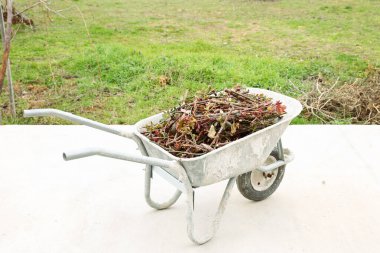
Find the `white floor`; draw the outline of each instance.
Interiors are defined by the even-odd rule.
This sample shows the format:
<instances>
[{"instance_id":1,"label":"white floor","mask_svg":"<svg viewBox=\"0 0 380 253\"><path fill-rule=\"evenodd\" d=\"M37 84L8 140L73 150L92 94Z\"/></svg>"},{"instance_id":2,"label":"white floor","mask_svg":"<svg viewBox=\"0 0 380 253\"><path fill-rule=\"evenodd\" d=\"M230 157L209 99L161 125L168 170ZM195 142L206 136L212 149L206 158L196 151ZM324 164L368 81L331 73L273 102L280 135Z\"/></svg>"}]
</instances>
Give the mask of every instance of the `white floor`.
<instances>
[{"instance_id":1,"label":"white floor","mask_svg":"<svg viewBox=\"0 0 380 253\"><path fill-rule=\"evenodd\" d=\"M143 165L97 157L67 162L62 160L62 151L89 146L105 146L138 153L135 146L130 140L81 126L0 126L0 253L33 252L39 253L76 252L202 252L345 252L380 252L380 126L290 126L283 137L284 146L293 150L297 157L288 167L282 184L272 197L264 201L256 203L244 199L235 187L218 232L212 241L202 246L195 245L188 240L186 230L184 196L170 209L162 211L152 210L144 201ZM202 229L206 228L205 223L216 209L224 184L218 184L198 189L196 196L196 211L199 215L198 220ZM154 195L162 198L170 195L172 188L157 178Z\"/></svg>"}]
</instances>

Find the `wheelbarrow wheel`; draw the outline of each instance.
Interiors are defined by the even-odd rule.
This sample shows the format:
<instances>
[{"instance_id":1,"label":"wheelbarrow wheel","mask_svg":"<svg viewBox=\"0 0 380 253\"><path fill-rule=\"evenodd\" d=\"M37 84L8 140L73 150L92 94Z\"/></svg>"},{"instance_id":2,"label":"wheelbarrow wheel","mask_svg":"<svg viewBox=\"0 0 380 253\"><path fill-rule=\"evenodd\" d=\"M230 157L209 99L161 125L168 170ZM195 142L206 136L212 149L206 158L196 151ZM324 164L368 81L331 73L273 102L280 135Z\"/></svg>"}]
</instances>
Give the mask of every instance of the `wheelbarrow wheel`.
<instances>
[{"instance_id":1,"label":"wheelbarrow wheel","mask_svg":"<svg viewBox=\"0 0 380 253\"><path fill-rule=\"evenodd\" d=\"M240 192L244 197L250 200L256 201L260 201L265 199L272 195L279 186L283 178L285 171L285 165L270 172L262 172L258 170L254 170L250 172L245 173L237 177L237 185ZM278 150L273 150L267 160L267 163L273 163L279 159Z\"/></svg>"}]
</instances>

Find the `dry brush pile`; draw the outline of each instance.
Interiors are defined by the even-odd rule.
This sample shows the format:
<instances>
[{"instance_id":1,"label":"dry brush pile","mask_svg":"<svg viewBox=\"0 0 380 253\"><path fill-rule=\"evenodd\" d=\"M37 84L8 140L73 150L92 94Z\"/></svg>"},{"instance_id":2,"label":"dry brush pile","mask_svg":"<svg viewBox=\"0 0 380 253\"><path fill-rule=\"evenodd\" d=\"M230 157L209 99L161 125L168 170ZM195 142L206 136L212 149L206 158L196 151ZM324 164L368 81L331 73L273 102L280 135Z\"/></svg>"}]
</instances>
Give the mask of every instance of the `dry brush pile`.
<instances>
[{"instance_id":1,"label":"dry brush pile","mask_svg":"<svg viewBox=\"0 0 380 253\"><path fill-rule=\"evenodd\" d=\"M317 78L312 86L311 90L307 92L301 92L302 94L299 98L304 107L304 117L315 117L319 119L324 123L336 122L336 120L345 119L350 121L350 123L363 124L380 124L380 69L373 68L368 70L368 74L367 77L361 80L358 79L352 83L339 84L338 80L332 84L325 82L322 77Z\"/></svg>"}]
</instances>

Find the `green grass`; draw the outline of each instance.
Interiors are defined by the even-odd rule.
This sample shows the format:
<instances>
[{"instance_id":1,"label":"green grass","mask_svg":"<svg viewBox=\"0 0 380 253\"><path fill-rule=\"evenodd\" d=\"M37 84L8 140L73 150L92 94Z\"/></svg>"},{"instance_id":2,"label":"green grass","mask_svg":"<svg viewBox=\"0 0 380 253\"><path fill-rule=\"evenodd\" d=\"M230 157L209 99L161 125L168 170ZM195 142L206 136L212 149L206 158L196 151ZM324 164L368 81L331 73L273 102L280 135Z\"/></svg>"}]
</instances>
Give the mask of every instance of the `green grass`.
<instances>
[{"instance_id":1,"label":"green grass","mask_svg":"<svg viewBox=\"0 0 380 253\"><path fill-rule=\"evenodd\" d=\"M334 80L339 77L342 82L364 77L367 66L380 66L380 38L379 34L380 20L380 1L308 1L302 0L264 1L242 0L217 1L183 0L171 1L145 0L125 1L95 0L63 1L52 1L51 9L57 10L70 9L60 12L64 18L51 13L52 23L40 7L27 12L37 25L34 31L27 27L14 26L17 33L13 41L11 54L13 77L16 88L18 119L14 120L3 110L4 123L63 123L55 119L23 119L20 112L27 108L50 107L66 110L107 123L117 124L132 123L149 115L172 107L187 90L192 94L209 86L219 89L237 84L271 89L293 96L298 96L289 80L298 86L312 76L321 74L327 79ZM15 8L22 10L31 1L17 0ZM295 123L318 123L317 119L308 120L300 118ZM7 105L6 94L2 93L0 100L2 106ZM162 76L169 78L169 83L159 84ZM336 122L347 122L343 119Z\"/></svg>"}]
</instances>

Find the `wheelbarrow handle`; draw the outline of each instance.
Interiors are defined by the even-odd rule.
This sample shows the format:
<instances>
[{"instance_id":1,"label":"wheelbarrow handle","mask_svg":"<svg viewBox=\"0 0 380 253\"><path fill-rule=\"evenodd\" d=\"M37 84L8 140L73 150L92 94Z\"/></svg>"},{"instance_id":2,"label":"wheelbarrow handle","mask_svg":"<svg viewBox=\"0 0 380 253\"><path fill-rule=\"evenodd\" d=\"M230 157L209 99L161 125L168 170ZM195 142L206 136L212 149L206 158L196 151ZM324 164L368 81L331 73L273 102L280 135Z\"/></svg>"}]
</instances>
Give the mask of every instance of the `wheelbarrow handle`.
<instances>
[{"instance_id":1,"label":"wheelbarrow handle","mask_svg":"<svg viewBox=\"0 0 380 253\"><path fill-rule=\"evenodd\" d=\"M85 149L62 153L65 160L71 160L96 155L98 155L123 160L146 164L152 166L157 166L171 169L177 171L179 175L178 181L182 186L177 188L177 191L169 201L160 205L154 204L153 207L160 209L166 208L174 203L178 199L182 192L186 193L187 213L187 223L188 221L187 231L189 238L194 242L198 244L204 244L212 238L217 230L222 216L232 189L236 181L236 177L230 178L222 198L219 204L218 210L212 222L211 231L205 234L201 235L201 237L195 235L194 212L194 191L189 178L184 168L180 164L180 163L174 160L170 161L136 154L120 153L120 152L103 148L85 148ZM146 174L146 190L150 193L150 185L151 169L150 172ZM149 195L147 200L151 201Z\"/></svg>"},{"instance_id":2,"label":"wheelbarrow handle","mask_svg":"<svg viewBox=\"0 0 380 253\"><path fill-rule=\"evenodd\" d=\"M286 148L284 148L283 151L283 160L279 160L273 163L271 163L267 165L263 165L257 168L257 170L264 172L268 172L272 171L277 168L287 164L294 160L294 153L290 150Z\"/></svg>"},{"instance_id":3,"label":"wheelbarrow handle","mask_svg":"<svg viewBox=\"0 0 380 253\"><path fill-rule=\"evenodd\" d=\"M97 155L117 159L129 161L144 164L153 166L157 166L167 168L176 168L175 164L178 162L174 161L170 161L157 158L151 157L135 154L129 154L124 152L122 153L118 151L109 149L101 148L84 148L76 150L63 153L63 159L67 161Z\"/></svg>"},{"instance_id":4,"label":"wheelbarrow handle","mask_svg":"<svg viewBox=\"0 0 380 253\"><path fill-rule=\"evenodd\" d=\"M130 131L122 131L108 125L82 117L70 113L55 109L34 109L30 110L24 110L24 117L48 116L53 116L79 124L83 125L114 134L128 138L132 138L135 136L133 132L134 131L128 130Z\"/></svg>"}]
</instances>

